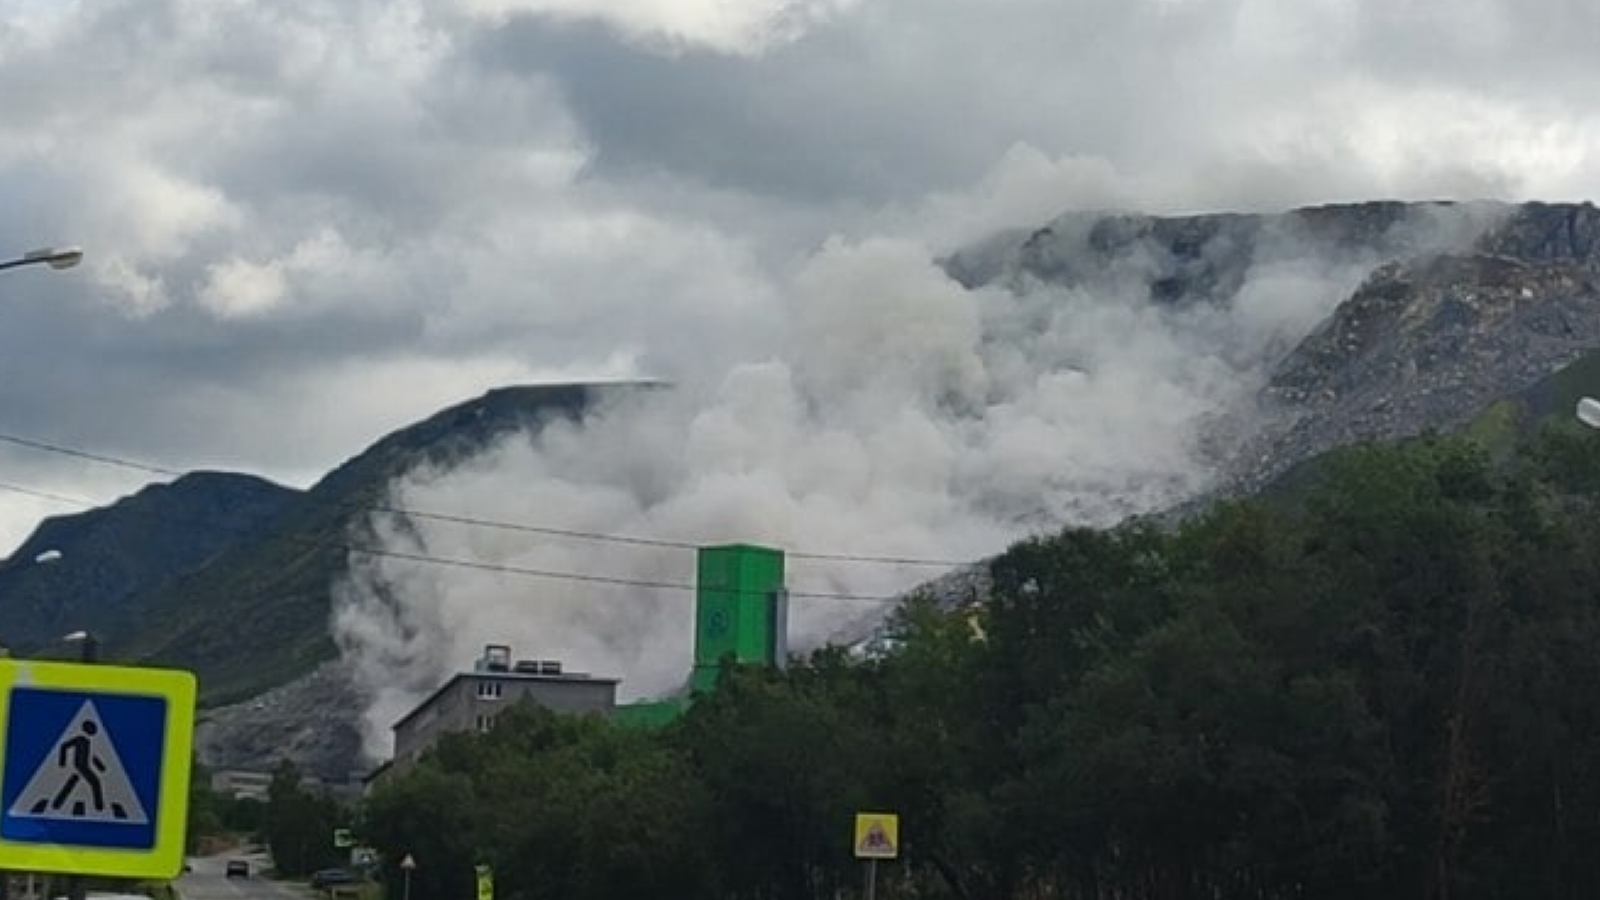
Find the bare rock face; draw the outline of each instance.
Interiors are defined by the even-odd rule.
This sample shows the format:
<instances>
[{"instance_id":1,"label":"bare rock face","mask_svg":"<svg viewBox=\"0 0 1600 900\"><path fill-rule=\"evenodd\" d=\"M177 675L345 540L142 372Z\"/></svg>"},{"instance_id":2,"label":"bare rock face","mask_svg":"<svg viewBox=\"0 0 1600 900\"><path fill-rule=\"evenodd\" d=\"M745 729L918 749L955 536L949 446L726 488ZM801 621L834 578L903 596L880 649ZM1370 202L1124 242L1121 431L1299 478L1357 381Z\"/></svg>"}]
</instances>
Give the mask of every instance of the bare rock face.
<instances>
[{"instance_id":1,"label":"bare rock face","mask_svg":"<svg viewBox=\"0 0 1600 900\"><path fill-rule=\"evenodd\" d=\"M950 275L965 286L997 285L1021 291L1033 283L1101 290L1134 290L1162 303L1228 303L1245 284L1253 268L1266 264L1294 261L1369 269L1390 261L1462 247L1496 221L1513 214L1517 207L1495 203L1406 203L1387 201L1310 207L1279 214L1222 214L1170 217L1123 214L1069 213L1030 233L1012 233L955 253L943 262Z\"/></svg>"},{"instance_id":2,"label":"bare rock face","mask_svg":"<svg viewBox=\"0 0 1600 900\"><path fill-rule=\"evenodd\" d=\"M1529 204L1518 209L1461 253L1418 256L1382 265L1278 366L1260 400L1267 420L1231 463L1228 493L1250 492L1297 463L1332 448L1361 440L1394 438L1461 427L1496 400L1522 391L1600 345L1600 212L1590 205L1564 206Z\"/></svg>"},{"instance_id":3,"label":"bare rock face","mask_svg":"<svg viewBox=\"0 0 1600 900\"><path fill-rule=\"evenodd\" d=\"M333 786L359 783L359 775L371 766L361 753L360 721L365 704L355 689L346 665L329 661L307 675L244 702L210 709L201 714L196 730L196 749L202 763L214 770L272 771L284 760L292 761L302 772Z\"/></svg>"}]
</instances>

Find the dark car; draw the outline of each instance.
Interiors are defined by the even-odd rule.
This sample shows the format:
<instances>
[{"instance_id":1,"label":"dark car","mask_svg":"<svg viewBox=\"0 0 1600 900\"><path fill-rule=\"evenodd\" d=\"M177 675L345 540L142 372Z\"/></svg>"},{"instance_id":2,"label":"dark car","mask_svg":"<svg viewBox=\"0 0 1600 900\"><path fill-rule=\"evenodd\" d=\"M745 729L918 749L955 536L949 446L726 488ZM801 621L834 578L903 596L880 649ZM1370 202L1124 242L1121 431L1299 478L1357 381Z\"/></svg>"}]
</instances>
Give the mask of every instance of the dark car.
<instances>
[{"instance_id":1,"label":"dark car","mask_svg":"<svg viewBox=\"0 0 1600 900\"><path fill-rule=\"evenodd\" d=\"M250 874L248 861L243 860L231 860L226 863L225 874L227 878L241 877L242 878L248 878Z\"/></svg>"},{"instance_id":2,"label":"dark car","mask_svg":"<svg viewBox=\"0 0 1600 900\"><path fill-rule=\"evenodd\" d=\"M341 885L354 884L358 879L355 874L345 869L326 869L315 872L311 878L311 888L322 890Z\"/></svg>"}]
</instances>

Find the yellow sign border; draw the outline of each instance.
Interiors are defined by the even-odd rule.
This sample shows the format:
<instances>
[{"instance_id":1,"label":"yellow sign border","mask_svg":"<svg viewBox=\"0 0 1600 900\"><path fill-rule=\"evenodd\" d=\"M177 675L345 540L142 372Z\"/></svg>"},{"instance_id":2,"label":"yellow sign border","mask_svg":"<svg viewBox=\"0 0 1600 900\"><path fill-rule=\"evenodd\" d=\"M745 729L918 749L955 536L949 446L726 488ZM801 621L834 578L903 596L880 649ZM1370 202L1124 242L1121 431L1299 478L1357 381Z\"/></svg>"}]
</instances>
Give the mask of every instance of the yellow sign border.
<instances>
[{"instance_id":1,"label":"yellow sign border","mask_svg":"<svg viewBox=\"0 0 1600 900\"><path fill-rule=\"evenodd\" d=\"M475 865L476 889L476 900L493 900L494 894L494 879L492 867L484 864Z\"/></svg>"},{"instance_id":2,"label":"yellow sign border","mask_svg":"<svg viewBox=\"0 0 1600 900\"><path fill-rule=\"evenodd\" d=\"M0 773L4 772L5 735L9 732L11 695L16 687L59 689L106 695L158 697L167 702L154 845L149 849L106 848L14 842L0 837L0 858L10 870L134 878L169 879L177 876L184 861L197 685L194 673L176 670L8 659L0 659Z\"/></svg>"},{"instance_id":3,"label":"yellow sign border","mask_svg":"<svg viewBox=\"0 0 1600 900\"><path fill-rule=\"evenodd\" d=\"M900 845L898 822L898 814L877 812L861 812L856 814L853 845L856 857L862 859L894 859L898 857ZM876 853L863 851L862 846L873 825L881 825L888 838L891 846L889 852Z\"/></svg>"}]
</instances>

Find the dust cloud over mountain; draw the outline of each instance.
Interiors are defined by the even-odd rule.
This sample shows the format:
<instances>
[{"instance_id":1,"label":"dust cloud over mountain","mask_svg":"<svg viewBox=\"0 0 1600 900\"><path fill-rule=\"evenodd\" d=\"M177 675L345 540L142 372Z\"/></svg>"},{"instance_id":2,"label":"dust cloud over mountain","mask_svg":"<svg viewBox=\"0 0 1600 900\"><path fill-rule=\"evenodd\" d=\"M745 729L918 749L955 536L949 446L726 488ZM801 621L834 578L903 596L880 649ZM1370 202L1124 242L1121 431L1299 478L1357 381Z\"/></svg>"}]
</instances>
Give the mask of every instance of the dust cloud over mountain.
<instances>
[{"instance_id":1,"label":"dust cloud over mountain","mask_svg":"<svg viewBox=\"0 0 1600 900\"><path fill-rule=\"evenodd\" d=\"M553 535L431 519L376 516L369 523L392 557L357 557L338 594L334 631L371 704L366 717L366 751L386 758L391 724L489 642L510 642L519 657L561 658L571 668L623 678L623 698L658 696L682 685L690 662L695 544L749 540L788 550L793 646L811 647L882 616L894 595L1030 534L1072 524L1103 525L1170 506L1207 489L1216 473L1215 444L1205 424L1221 412L1245 417L1272 364L1328 315L1374 265L1377 245L1444 248L1473 238L1489 214L1473 207L1420 207L1370 246L1328 247L1270 219L1223 296L1162 296L1151 288L1172 275L1159 247L1137 244L1109 258L1092 244L1085 215L1052 222L1054 266L1073 277L1042 280L978 249L965 261L994 270L968 288L937 262L938 250L906 238L833 239L762 291L743 345L654 347L642 377L661 377L673 387L616 396L579 423L563 422L501 443L449 471L419 470L392 485L391 507L688 545L668 546ZM804 554L948 560L953 566L816 558ZM457 567L404 558L407 554L473 563Z\"/></svg>"}]
</instances>

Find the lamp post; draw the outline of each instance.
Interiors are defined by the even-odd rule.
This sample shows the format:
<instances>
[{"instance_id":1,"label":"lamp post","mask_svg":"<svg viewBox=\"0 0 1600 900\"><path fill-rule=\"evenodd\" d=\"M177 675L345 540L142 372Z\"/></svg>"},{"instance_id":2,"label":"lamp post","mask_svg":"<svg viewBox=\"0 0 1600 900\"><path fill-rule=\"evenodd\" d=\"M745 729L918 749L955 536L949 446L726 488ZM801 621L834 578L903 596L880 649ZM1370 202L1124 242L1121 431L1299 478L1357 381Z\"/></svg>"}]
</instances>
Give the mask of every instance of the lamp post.
<instances>
[{"instance_id":1,"label":"lamp post","mask_svg":"<svg viewBox=\"0 0 1600 900\"><path fill-rule=\"evenodd\" d=\"M71 268L81 262L83 255L81 248L74 246L49 247L32 250L15 259L0 262L0 270L29 265L42 264L56 270Z\"/></svg>"},{"instance_id":2,"label":"lamp post","mask_svg":"<svg viewBox=\"0 0 1600 900\"><path fill-rule=\"evenodd\" d=\"M80 647L79 661L85 663L94 663L98 661L98 639L91 633L85 630L80 630L61 637L61 641L68 643L78 643Z\"/></svg>"},{"instance_id":3,"label":"lamp post","mask_svg":"<svg viewBox=\"0 0 1600 900\"><path fill-rule=\"evenodd\" d=\"M60 640L67 643L78 643L80 647L79 661L88 665L97 662L98 654L98 639L88 630L79 630L63 636ZM86 900L87 885L83 875L69 875L67 882L67 900Z\"/></svg>"},{"instance_id":4,"label":"lamp post","mask_svg":"<svg viewBox=\"0 0 1600 900\"><path fill-rule=\"evenodd\" d=\"M80 659L90 664L96 660L98 653L98 640L85 629L62 636L60 640L67 643L80 643ZM86 893L84 879L80 876L69 876L67 884L68 896L75 900L83 900ZM34 564L45 565L53 564L63 558L60 550L51 548L38 553L34 559ZM29 870L26 874L25 896L30 900L37 900L35 874ZM0 900L7 898L10 875L9 871L0 871ZM8 656L9 652L0 645L0 657ZM58 267L75 264L74 260Z\"/></svg>"}]
</instances>

